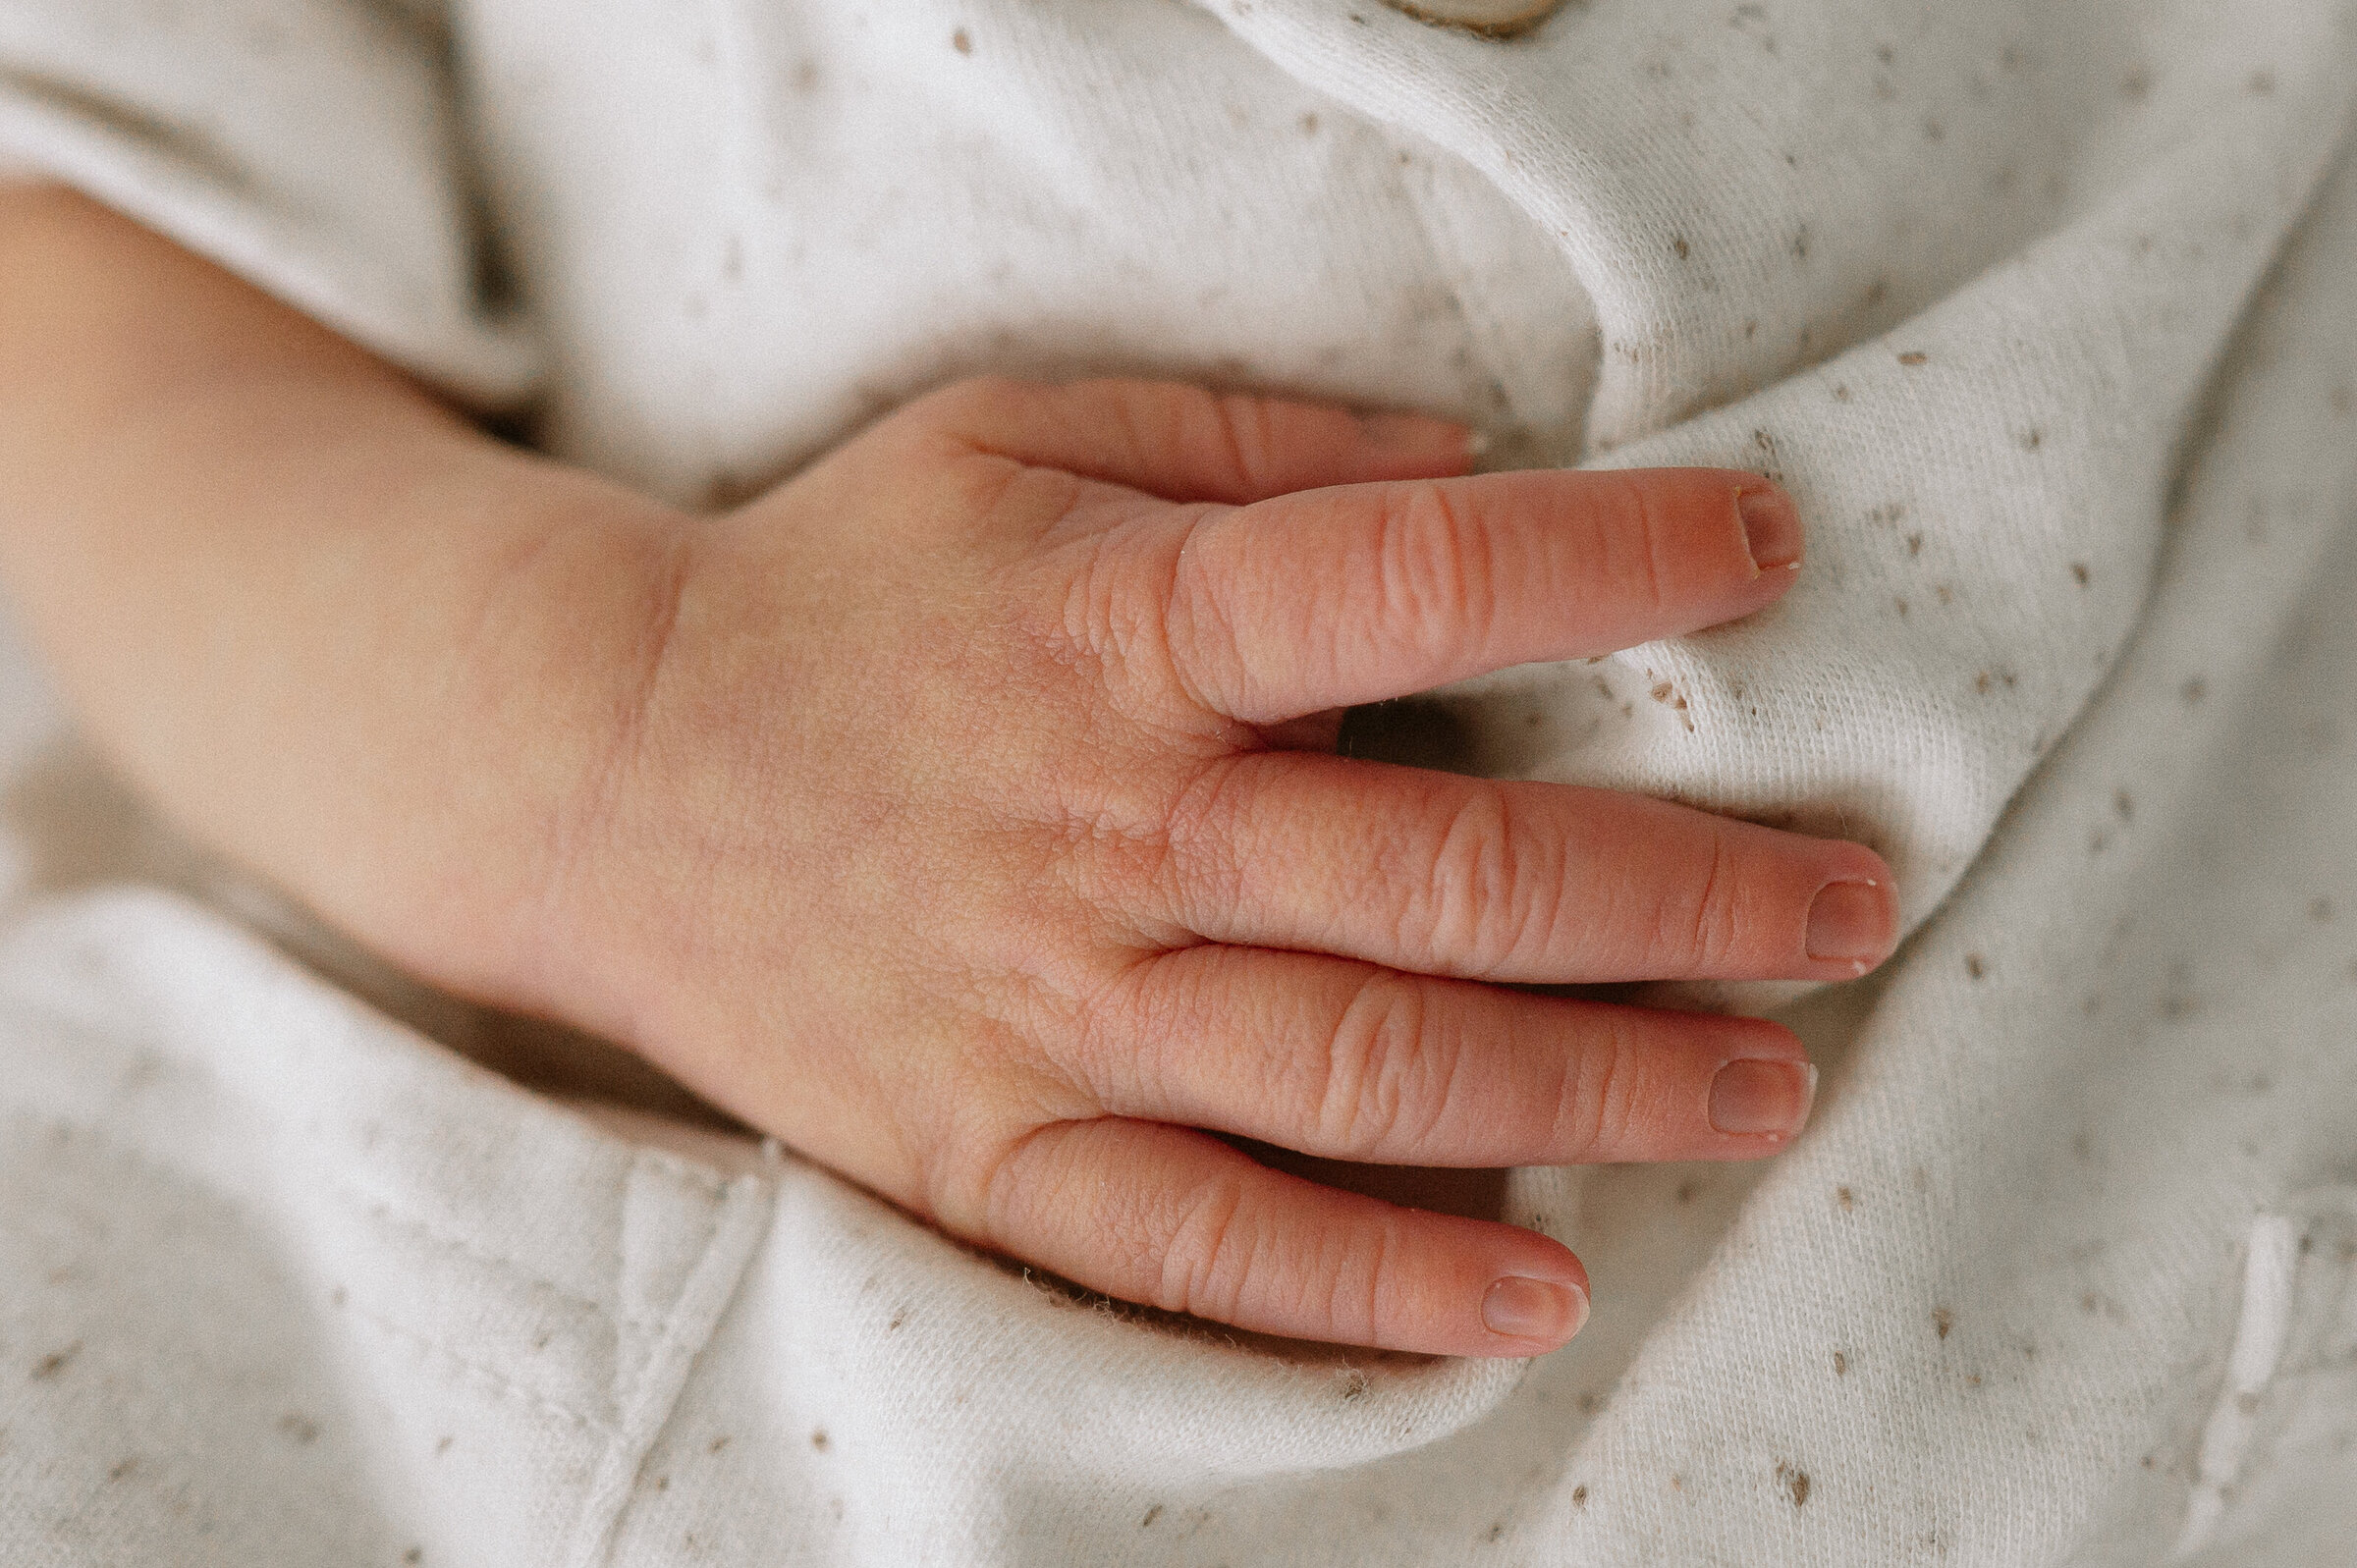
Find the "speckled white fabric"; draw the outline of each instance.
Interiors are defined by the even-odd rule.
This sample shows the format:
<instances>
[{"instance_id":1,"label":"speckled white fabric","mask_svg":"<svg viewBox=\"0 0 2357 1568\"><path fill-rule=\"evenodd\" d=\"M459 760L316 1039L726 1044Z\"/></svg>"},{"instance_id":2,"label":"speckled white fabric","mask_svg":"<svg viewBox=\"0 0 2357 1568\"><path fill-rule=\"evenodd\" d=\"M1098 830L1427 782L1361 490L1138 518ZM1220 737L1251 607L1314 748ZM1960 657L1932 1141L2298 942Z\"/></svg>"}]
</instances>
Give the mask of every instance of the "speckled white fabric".
<instances>
[{"instance_id":1,"label":"speckled white fabric","mask_svg":"<svg viewBox=\"0 0 2357 1568\"><path fill-rule=\"evenodd\" d=\"M1436 26L1374 0L0 0L0 157L82 185L481 406L532 406L551 449L684 500L741 496L908 394L967 369L1160 371L1467 415L1497 435L1494 461L1725 462L1779 474L1811 521L1810 568L1781 607L1737 628L1459 687L1438 703L1469 767L1642 788L1877 843L1896 867L1914 938L1873 980L1783 1004L1829 1069L1813 1128L1770 1165L1519 1172L1510 1209L1579 1248L1598 1287L1594 1322L1569 1348L1527 1367L1279 1354L1085 1304L959 1248L792 1157L631 1111L548 1099L391 1019L200 904L157 891L54 892L172 858L71 770L53 707L20 657L0 667L13 907L0 986L0 1558L50 1563L2056 1565L2344 1563L2357 1529L2357 177L2346 150L2357 28L2340 1L1588 0L1506 40ZM477 1041L461 1008L397 995L441 1041Z\"/></svg>"}]
</instances>

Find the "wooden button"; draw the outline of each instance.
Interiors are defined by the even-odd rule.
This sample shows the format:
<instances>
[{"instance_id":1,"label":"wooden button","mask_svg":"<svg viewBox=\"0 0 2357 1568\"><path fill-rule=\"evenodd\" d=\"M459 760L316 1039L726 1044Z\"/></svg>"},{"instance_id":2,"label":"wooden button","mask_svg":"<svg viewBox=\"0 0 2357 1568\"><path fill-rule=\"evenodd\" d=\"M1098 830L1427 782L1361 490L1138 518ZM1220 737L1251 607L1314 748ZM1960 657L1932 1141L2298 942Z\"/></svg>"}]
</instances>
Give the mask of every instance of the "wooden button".
<instances>
[{"instance_id":1,"label":"wooden button","mask_svg":"<svg viewBox=\"0 0 2357 1568\"><path fill-rule=\"evenodd\" d=\"M1394 9L1422 22L1459 28L1494 37L1513 36L1538 25L1559 9L1563 0L1385 0Z\"/></svg>"}]
</instances>

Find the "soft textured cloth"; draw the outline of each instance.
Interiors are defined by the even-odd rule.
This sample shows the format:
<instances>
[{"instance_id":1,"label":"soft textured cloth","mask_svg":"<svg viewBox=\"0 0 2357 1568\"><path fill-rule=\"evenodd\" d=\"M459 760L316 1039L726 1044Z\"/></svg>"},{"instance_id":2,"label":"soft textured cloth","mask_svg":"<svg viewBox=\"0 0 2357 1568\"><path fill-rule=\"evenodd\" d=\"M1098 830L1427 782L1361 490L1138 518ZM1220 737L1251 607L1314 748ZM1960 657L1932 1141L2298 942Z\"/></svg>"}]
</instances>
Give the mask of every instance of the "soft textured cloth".
<instances>
[{"instance_id":1,"label":"soft textured cloth","mask_svg":"<svg viewBox=\"0 0 2357 1568\"><path fill-rule=\"evenodd\" d=\"M740 497L907 395L964 370L1155 371L1469 416L1498 437L1492 460L1740 464L1780 476L1810 520L1810 565L1783 605L1744 624L1585 665L1509 672L1442 699L1467 767L1639 788L1877 844L1898 873L1913 939L1876 978L1785 1005L1829 1071L1812 1128L1773 1163L1519 1172L1509 1209L1580 1250L1597 1285L1594 1322L1568 1348L1526 1366L1284 1353L1088 1303L951 1243L790 1155L639 1113L538 1095L393 1020L197 903L151 890L33 897L154 857L137 818L72 782L53 708L19 661L0 709L20 909L0 970L0 1558L43 1563L2297 1564L2345 1562L2357 1514L2357 173L2344 151L2357 35L2341 3L1590 0L1500 39L1365 0L0 0L0 156L86 188L480 406L535 406L550 449L683 500ZM407 995L408 1013L464 1046L465 1010Z\"/></svg>"}]
</instances>

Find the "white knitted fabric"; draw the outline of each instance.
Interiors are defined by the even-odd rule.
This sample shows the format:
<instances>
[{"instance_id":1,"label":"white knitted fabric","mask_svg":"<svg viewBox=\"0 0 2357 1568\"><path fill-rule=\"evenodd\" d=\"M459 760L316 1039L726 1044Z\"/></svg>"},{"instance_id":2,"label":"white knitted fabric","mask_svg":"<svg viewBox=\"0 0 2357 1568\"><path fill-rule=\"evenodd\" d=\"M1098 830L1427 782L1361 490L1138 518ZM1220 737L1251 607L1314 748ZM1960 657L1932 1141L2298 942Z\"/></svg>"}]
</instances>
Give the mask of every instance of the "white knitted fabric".
<instances>
[{"instance_id":1,"label":"white knitted fabric","mask_svg":"<svg viewBox=\"0 0 2357 1568\"><path fill-rule=\"evenodd\" d=\"M2340 1L1588 0L1506 40L1436 26L1375 0L714 0L659 7L617 0L0 0L0 159L80 184L474 404L536 406L551 449L680 499L742 496L909 394L965 370L1165 372L1469 416L1499 437L1493 460L1732 463L1781 476L1810 522L1810 565L1782 606L1742 625L1587 665L1515 671L1447 694L1469 767L1635 787L1876 843L1895 866L1914 937L1876 978L1786 1004L1828 1071L1813 1126L1770 1164L1519 1172L1511 1212L1578 1248L1597 1285L1594 1322L1565 1350L1527 1366L1279 1354L1069 1299L785 1156L630 1111L558 1103L468 1061L192 901L151 889L53 894L169 857L76 773L51 701L18 656L0 685L13 908L0 984L0 1559L40 1563L817 1564L2304 1564L2347 1561L2357 1498L2357 170L2345 154L2357 30ZM463 1010L410 994L405 1010L464 1047Z\"/></svg>"}]
</instances>

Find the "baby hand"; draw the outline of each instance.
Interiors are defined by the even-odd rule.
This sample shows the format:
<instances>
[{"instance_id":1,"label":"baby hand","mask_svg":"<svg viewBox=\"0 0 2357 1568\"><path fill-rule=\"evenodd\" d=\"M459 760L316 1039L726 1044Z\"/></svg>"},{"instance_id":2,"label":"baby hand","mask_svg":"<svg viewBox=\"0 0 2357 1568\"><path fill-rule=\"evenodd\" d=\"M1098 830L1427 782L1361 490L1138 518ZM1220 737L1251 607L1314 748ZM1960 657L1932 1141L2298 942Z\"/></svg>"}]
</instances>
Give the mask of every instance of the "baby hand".
<instances>
[{"instance_id":1,"label":"baby hand","mask_svg":"<svg viewBox=\"0 0 2357 1568\"><path fill-rule=\"evenodd\" d=\"M1585 1311L1584 1274L1563 1247L1516 1227L1397 1208L1266 1168L1214 1133L1346 1161L1442 1165L1753 1157L1779 1149L1807 1112L1809 1077L1796 1040L1769 1022L1626 1009L1493 985L1701 977L1847 978L1892 943L1891 882L1874 854L1604 791L1466 779L1331 756L1336 710L1514 664L1601 653L1749 614L1777 598L1800 550L1793 510L1765 480L1723 471L1462 473L1461 429L1154 385L961 385L904 409L771 496L700 521L482 436L319 325L87 200L39 189L0 201L0 575L89 730L175 819L408 968L454 991L551 1013L631 1044L725 1108L945 1227L1116 1295L1277 1333L1426 1351L1527 1355L1567 1338Z\"/></svg>"},{"instance_id":2,"label":"baby hand","mask_svg":"<svg viewBox=\"0 0 2357 1568\"><path fill-rule=\"evenodd\" d=\"M675 583L620 738L578 824L564 895L579 980L628 1039L719 1105L951 1230L1117 1296L1274 1333L1429 1352L1530 1355L1568 1338L1586 1314L1585 1273L1565 1248L1522 1228L1398 1208L1270 1170L1202 1128L1343 1160L1450 1166L1749 1158L1781 1148L1807 1114L1813 1072L1779 1025L1535 996L1493 983L1845 977L1886 955L1895 927L1889 872L1873 853L1605 790L1465 779L1291 748L1335 711L1519 663L1598 654L1749 614L1781 594L1801 546L1792 507L1767 480L1720 470L1466 476L1461 428L1149 384L973 382L911 405L781 489L681 539Z\"/></svg>"}]
</instances>

